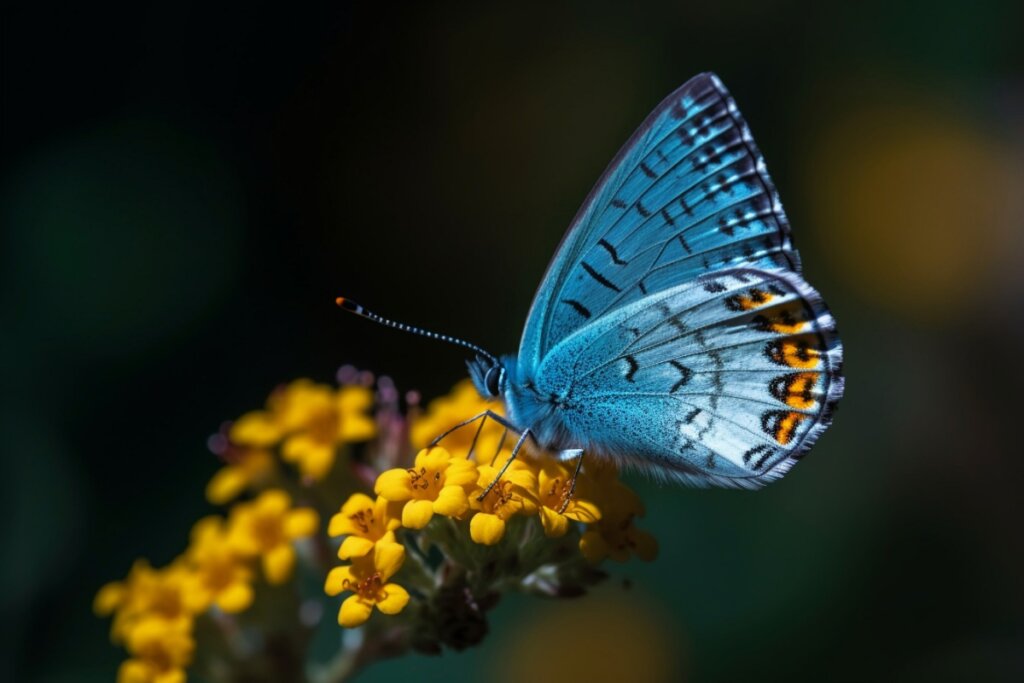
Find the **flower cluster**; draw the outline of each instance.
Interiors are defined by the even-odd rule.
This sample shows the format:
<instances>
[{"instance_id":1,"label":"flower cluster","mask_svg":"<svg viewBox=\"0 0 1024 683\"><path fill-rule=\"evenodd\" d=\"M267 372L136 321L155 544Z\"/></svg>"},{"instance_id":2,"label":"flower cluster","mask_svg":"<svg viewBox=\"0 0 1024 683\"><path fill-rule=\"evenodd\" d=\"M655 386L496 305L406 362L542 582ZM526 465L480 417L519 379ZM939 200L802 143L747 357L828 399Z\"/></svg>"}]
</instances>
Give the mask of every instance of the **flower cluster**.
<instances>
[{"instance_id":1,"label":"flower cluster","mask_svg":"<svg viewBox=\"0 0 1024 683\"><path fill-rule=\"evenodd\" d=\"M130 654L118 673L121 683L176 683L190 666L210 678L341 680L368 662L414 649L424 652L472 646L487 634L487 612L504 592L519 591L555 597L578 595L605 576L598 566L603 560L653 559L656 541L633 524L645 512L639 499L607 464L586 460L580 468L525 449L510 461L513 439L493 419L474 422L447 435L440 446L429 447L430 440L488 409L501 414L501 406L483 400L467 380L423 410L412 391L403 402L390 380L342 368L337 387L299 380L273 391L263 408L224 426L209 444L224 463L207 485L207 498L216 505L236 501L224 516L210 516L195 523L187 550L167 566L156 570L141 559L124 580L105 585L96 596L95 612L112 616L111 636ZM331 665L313 670L304 661L324 602L342 594L337 623L346 628L363 626L362 638L347 640ZM317 577L324 592L310 594L305 578ZM375 610L389 616L370 619Z\"/></svg>"},{"instance_id":2,"label":"flower cluster","mask_svg":"<svg viewBox=\"0 0 1024 683\"><path fill-rule=\"evenodd\" d=\"M227 518L211 515L194 524L188 548L168 566L156 570L143 560L138 561L124 580L106 584L97 595L93 606L98 615L113 615L111 634L113 640L126 648L131 657L122 664L118 679L124 683L171 683L185 680L184 669L193 659L195 621L210 611L225 615L239 614L253 604L258 564L266 584L282 584L292 577L296 560L295 541L310 536L317 530L319 519L315 511L305 507L293 507L289 495L280 489L269 489L251 501L234 505Z\"/></svg>"}]
</instances>

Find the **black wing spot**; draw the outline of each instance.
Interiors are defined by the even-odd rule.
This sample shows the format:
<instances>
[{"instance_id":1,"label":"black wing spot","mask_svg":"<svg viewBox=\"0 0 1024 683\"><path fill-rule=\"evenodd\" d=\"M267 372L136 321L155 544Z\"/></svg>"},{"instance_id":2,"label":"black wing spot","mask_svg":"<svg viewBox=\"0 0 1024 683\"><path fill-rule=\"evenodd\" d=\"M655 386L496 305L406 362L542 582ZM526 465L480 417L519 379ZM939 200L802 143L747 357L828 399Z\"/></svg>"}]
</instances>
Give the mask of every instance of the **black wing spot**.
<instances>
[{"instance_id":1,"label":"black wing spot","mask_svg":"<svg viewBox=\"0 0 1024 683\"><path fill-rule=\"evenodd\" d=\"M720 217L718 220L718 227L719 231L725 234L729 237L733 237L735 232L734 226L730 224L728 220L724 217Z\"/></svg>"},{"instance_id":2,"label":"black wing spot","mask_svg":"<svg viewBox=\"0 0 1024 683\"><path fill-rule=\"evenodd\" d=\"M622 200L617 198L613 198L610 202L611 205L617 208L624 209L628 205Z\"/></svg>"},{"instance_id":3,"label":"black wing spot","mask_svg":"<svg viewBox=\"0 0 1024 683\"><path fill-rule=\"evenodd\" d=\"M686 202L685 196L679 196L679 202L684 214L688 216L693 216L692 209Z\"/></svg>"},{"instance_id":4,"label":"black wing spot","mask_svg":"<svg viewBox=\"0 0 1024 683\"><path fill-rule=\"evenodd\" d=\"M689 424L693 422L696 418L703 410L699 408L694 408L684 417L683 421L685 424Z\"/></svg>"},{"instance_id":5,"label":"black wing spot","mask_svg":"<svg viewBox=\"0 0 1024 683\"><path fill-rule=\"evenodd\" d=\"M676 135L680 138L682 146L687 147L692 147L694 143L694 139L690 133L685 126L681 126L675 131Z\"/></svg>"},{"instance_id":6,"label":"black wing spot","mask_svg":"<svg viewBox=\"0 0 1024 683\"><path fill-rule=\"evenodd\" d=\"M677 361L673 360L669 363L680 372L680 378L673 386L670 391L670 393L674 393L689 382L693 375L693 371Z\"/></svg>"},{"instance_id":7,"label":"black wing spot","mask_svg":"<svg viewBox=\"0 0 1024 683\"><path fill-rule=\"evenodd\" d=\"M761 444L746 451L743 456L743 460L745 464L749 464L752 458L756 456L761 456L750 466L754 470L760 470L764 465L766 461L776 453L776 449L766 444Z\"/></svg>"},{"instance_id":8,"label":"black wing spot","mask_svg":"<svg viewBox=\"0 0 1024 683\"><path fill-rule=\"evenodd\" d=\"M619 258L617 251L609 242L602 238L598 243L601 246L608 252L613 261L617 265L627 265L628 262Z\"/></svg>"},{"instance_id":9,"label":"black wing spot","mask_svg":"<svg viewBox=\"0 0 1024 683\"><path fill-rule=\"evenodd\" d=\"M646 163L642 162L640 164L640 168L645 175L649 178L654 179L658 177L658 176Z\"/></svg>"},{"instance_id":10,"label":"black wing spot","mask_svg":"<svg viewBox=\"0 0 1024 683\"><path fill-rule=\"evenodd\" d=\"M634 382L634 375L639 370L639 366L636 360L632 355L624 356L624 358L629 365L629 369L625 376L625 379L630 382Z\"/></svg>"},{"instance_id":11,"label":"black wing spot","mask_svg":"<svg viewBox=\"0 0 1024 683\"><path fill-rule=\"evenodd\" d=\"M563 299L562 302L567 304L571 306L581 315L588 320L591 316L591 312L584 305L579 302L575 300L567 300Z\"/></svg>"},{"instance_id":12,"label":"black wing spot","mask_svg":"<svg viewBox=\"0 0 1024 683\"><path fill-rule=\"evenodd\" d=\"M646 209L638 199L635 203L635 206L639 214L644 218L649 218L652 214L651 210Z\"/></svg>"},{"instance_id":13,"label":"black wing spot","mask_svg":"<svg viewBox=\"0 0 1024 683\"><path fill-rule=\"evenodd\" d=\"M666 208L662 208L660 211L661 216L663 217L667 225L673 227L675 226L675 222L671 216L668 212Z\"/></svg>"},{"instance_id":14,"label":"black wing spot","mask_svg":"<svg viewBox=\"0 0 1024 683\"><path fill-rule=\"evenodd\" d=\"M647 295L649 293L648 292L644 283L642 279L638 283L638 287L643 295Z\"/></svg>"},{"instance_id":15,"label":"black wing spot","mask_svg":"<svg viewBox=\"0 0 1024 683\"><path fill-rule=\"evenodd\" d=\"M617 293L621 292L620 288L602 275L586 262L580 262L583 268L595 281Z\"/></svg>"},{"instance_id":16,"label":"black wing spot","mask_svg":"<svg viewBox=\"0 0 1024 683\"><path fill-rule=\"evenodd\" d=\"M723 284L721 282L712 280L705 284L704 287L705 291L712 293L718 293L726 291L727 287Z\"/></svg>"},{"instance_id":17,"label":"black wing spot","mask_svg":"<svg viewBox=\"0 0 1024 683\"><path fill-rule=\"evenodd\" d=\"M682 233L676 234L676 236L682 247L688 254L692 254L692 250L690 246L685 238Z\"/></svg>"}]
</instances>

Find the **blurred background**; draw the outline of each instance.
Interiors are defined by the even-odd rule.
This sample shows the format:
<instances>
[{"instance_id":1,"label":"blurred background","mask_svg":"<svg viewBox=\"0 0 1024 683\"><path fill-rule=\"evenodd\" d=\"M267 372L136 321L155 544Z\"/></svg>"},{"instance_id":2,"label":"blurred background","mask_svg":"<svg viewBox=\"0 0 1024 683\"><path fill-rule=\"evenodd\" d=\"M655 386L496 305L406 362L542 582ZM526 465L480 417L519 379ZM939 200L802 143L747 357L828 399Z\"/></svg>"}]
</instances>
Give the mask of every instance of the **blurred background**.
<instances>
[{"instance_id":1,"label":"blurred background","mask_svg":"<svg viewBox=\"0 0 1024 683\"><path fill-rule=\"evenodd\" d=\"M478 650L382 663L360 680L609 680L1023 680L1024 674L1024 519L1020 355L1024 340L1024 7L1016 1L636 3L566 2L554 7L349 3L218 6L180 1L160 3L14 3L3 10L2 225L2 458L0 508L4 679L36 681L111 681L121 656L89 608L97 587L124 575L137 555L167 563L184 545L191 522L209 511L202 488L219 464L204 445L222 421L259 406L273 385L302 375L329 382L342 362L366 367L434 397L464 376L463 352L340 315L332 298L343 293L392 317L468 338L496 351L514 351L536 284L579 203L620 145L660 99L697 72L714 69L739 100L784 199L809 276L836 313L847 352L847 394L834 425L807 460L782 482L758 494L664 488L637 481L663 552L654 564L625 564L597 594L571 604L509 599L494 612L492 636Z\"/></svg>"}]
</instances>

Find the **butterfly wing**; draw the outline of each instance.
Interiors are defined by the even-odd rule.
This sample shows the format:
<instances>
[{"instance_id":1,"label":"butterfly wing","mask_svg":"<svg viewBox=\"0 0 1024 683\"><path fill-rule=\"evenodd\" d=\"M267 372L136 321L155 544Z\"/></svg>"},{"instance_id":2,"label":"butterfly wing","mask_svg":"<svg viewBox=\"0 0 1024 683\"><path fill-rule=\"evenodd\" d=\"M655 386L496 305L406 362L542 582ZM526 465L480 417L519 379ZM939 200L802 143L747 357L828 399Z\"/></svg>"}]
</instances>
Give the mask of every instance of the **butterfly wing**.
<instances>
[{"instance_id":1,"label":"butterfly wing","mask_svg":"<svg viewBox=\"0 0 1024 683\"><path fill-rule=\"evenodd\" d=\"M783 475L810 447L827 426L844 387L841 375L842 348L835 332L835 324L820 296L795 273L744 268L723 270L630 303L572 334L547 355L538 369L536 380L540 393L559 393L566 398L559 414L565 429L589 450L614 455L659 475L693 485L756 488Z\"/></svg>"},{"instance_id":2,"label":"butterfly wing","mask_svg":"<svg viewBox=\"0 0 1024 683\"><path fill-rule=\"evenodd\" d=\"M611 311L715 269L741 265L799 270L799 259L789 239L789 225L760 154L732 98L715 74L705 73L693 78L661 102L618 153L579 210L551 263L535 297L520 346L519 365L529 374L559 341Z\"/></svg>"}]
</instances>

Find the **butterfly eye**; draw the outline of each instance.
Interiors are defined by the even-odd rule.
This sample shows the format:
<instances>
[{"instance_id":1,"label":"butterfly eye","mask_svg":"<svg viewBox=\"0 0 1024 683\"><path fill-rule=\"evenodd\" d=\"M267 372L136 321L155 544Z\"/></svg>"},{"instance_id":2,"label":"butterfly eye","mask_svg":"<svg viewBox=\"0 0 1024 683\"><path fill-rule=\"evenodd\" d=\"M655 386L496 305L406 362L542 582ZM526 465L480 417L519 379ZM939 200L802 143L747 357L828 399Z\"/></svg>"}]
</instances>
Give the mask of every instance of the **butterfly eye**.
<instances>
[{"instance_id":1,"label":"butterfly eye","mask_svg":"<svg viewBox=\"0 0 1024 683\"><path fill-rule=\"evenodd\" d=\"M500 387L503 371L503 369L499 366L493 366L487 370L485 377L485 385L488 392L492 397L497 397L502 392Z\"/></svg>"}]
</instances>

